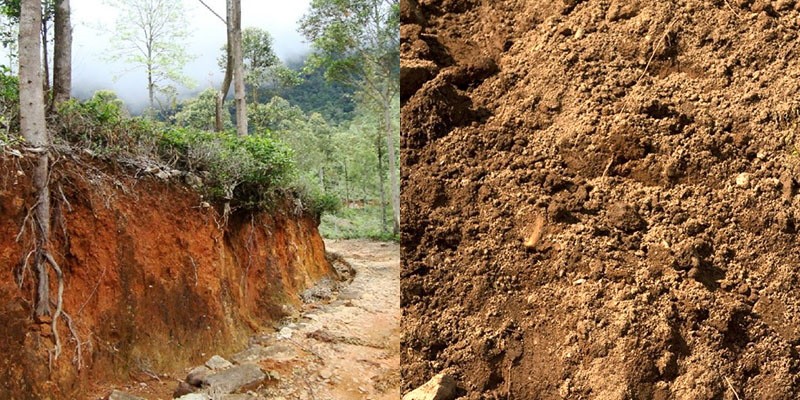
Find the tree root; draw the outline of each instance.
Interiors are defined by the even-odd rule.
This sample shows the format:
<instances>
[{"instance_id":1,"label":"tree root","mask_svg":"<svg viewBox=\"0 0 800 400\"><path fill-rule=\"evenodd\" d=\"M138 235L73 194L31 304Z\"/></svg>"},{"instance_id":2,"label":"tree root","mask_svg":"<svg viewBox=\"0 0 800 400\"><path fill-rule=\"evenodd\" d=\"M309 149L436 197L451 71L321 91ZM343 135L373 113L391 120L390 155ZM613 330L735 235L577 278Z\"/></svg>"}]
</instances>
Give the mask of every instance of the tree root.
<instances>
[{"instance_id":1,"label":"tree root","mask_svg":"<svg viewBox=\"0 0 800 400\"><path fill-rule=\"evenodd\" d=\"M43 255L54 271L55 271L58 282L58 287L56 309L52 319L52 329L55 342L54 357L57 360L61 352L62 348L59 334L58 333L57 326L58 320L63 311L63 300L64 282L62 270L49 252L45 251Z\"/></svg>"}]
</instances>

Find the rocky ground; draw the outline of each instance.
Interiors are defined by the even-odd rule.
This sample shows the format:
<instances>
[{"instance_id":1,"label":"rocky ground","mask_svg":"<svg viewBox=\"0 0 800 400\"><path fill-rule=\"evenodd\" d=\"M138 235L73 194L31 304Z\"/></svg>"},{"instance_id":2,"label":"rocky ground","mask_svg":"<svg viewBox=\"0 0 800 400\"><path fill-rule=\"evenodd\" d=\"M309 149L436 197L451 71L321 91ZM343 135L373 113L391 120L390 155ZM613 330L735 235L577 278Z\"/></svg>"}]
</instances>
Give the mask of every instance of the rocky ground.
<instances>
[{"instance_id":1,"label":"rocky ground","mask_svg":"<svg viewBox=\"0 0 800 400\"><path fill-rule=\"evenodd\" d=\"M210 400L247 400L270 399L301 400L345 400L352 399L393 400L399 398L399 345L400 341L399 276L399 246L393 244L356 240L326 241L326 249L334 254L334 264L345 276L349 275L352 281L340 283L324 283L303 293L305 305L295 317L287 320L277 331L254 336L245 350L231 355L209 357L207 364L187 370L187 376L173 377L155 375L113 392L110 400L159 399Z\"/></svg>"},{"instance_id":2,"label":"rocky ground","mask_svg":"<svg viewBox=\"0 0 800 400\"><path fill-rule=\"evenodd\" d=\"M800 248L796 238L800 207L796 184L800 173L800 3L793 0L682 0L671 2L636 0L493 1L409 0L402 2L401 53L403 251L401 305L403 309L402 382L403 394L443 372L455 377L458 396L471 399L800 399Z\"/></svg>"}]
</instances>

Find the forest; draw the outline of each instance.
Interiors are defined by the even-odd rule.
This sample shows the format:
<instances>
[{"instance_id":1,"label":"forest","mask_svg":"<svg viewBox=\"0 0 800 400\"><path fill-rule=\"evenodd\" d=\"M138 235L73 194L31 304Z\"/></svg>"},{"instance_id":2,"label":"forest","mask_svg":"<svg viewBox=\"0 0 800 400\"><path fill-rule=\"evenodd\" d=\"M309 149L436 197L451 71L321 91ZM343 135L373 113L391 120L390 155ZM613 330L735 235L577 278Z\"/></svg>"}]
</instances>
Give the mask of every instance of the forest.
<instances>
[{"instance_id":1,"label":"forest","mask_svg":"<svg viewBox=\"0 0 800 400\"><path fill-rule=\"evenodd\" d=\"M241 27L241 83L227 75L220 85L235 86L225 90L227 101L218 106L217 101L221 88L213 85L203 89L181 71L191 59L180 42L188 36L185 6L164 1L116 0L108 2L121 12L114 26L113 51L107 56L115 61L146 72L146 80L139 84L149 92L146 107L129 106L112 91L70 87L70 99L57 98L59 65L57 0L41 1L40 56L48 123L55 144L83 147L99 157L117 161L150 158L142 168L195 169L212 176L206 189L210 197L222 198L243 195L240 206L252 205L264 199L256 198L278 188L294 191L322 215L321 229L326 237L397 239L399 224L399 169L395 150L399 145L399 71L397 2L354 2L363 12L342 21L333 21L325 14L340 6L333 2L317 1L301 22L302 35L312 44L311 52L283 61L274 52L274 39L265 28ZM8 145L20 140L17 77L20 0L4 0L0 5L0 39L5 55L0 63L2 86L0 105L1 144ZM261 168L258 151L269 151L277 166L270 177L245 177L247 167ZM226 43L217 44L219 71L235 70L228 66ZM368 15L372 3L383 5L377 20ZM245 140L255 148L246 155L242 154ZM242 85L242 106L237 95L237 85ZM227 20L211 8L207 9L223 22Z\"/></svg>"}]
</instances>

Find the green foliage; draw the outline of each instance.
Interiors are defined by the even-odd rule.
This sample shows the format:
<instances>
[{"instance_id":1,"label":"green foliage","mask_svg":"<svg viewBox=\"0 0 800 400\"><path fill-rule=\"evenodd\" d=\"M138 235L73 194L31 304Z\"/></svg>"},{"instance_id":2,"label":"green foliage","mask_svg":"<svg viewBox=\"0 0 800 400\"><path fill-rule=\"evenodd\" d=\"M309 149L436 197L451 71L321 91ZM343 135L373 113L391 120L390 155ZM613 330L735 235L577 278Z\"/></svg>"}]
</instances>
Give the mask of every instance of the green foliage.
<instances>
[{"instance_id":1,"label":"green foliage","mask_svg":"<svg viewBox=\"0 0 800 400\"><path fill-rule=\"evenodd\" d=\"M207 196L213 200L230 202L233 207L254 208L267 206L276 190L288 187L294 172L293 153L289 148L268 135L255 135L240 137L232 132L217 133L190 128L169 127L164 123L145 118L130 118L119 100L111 92L99 92L85 102L70 99L59 107L59 138L74 146L89 150L92 154L143 168L155 164L184 170L202 178L202 188Z\"/></svg>"},{"instance_id":2,"label":"green foliage","mask_svg":"<svg viewBox=\"0 0 800 400\"><path fill-rule=\"evenodd\" d=\"M325 192L316 186L305 184L296 185L294 190L299 196L304 206L314 215L319 219L326 214L331 214L340 210L342 205L339 197L334 194Z\"/></svg>"},{"instance_id":3,"label":"green foliage","mask_svg":"<svg viewBox=\"0 0 800 400\"><path fill-rule=\"evenodd\" d=\"M167 99L167 103L173 102L176 91L174 84L190 87L194 84L182 71L186 63L192 59L182 41L188 37L186 14L181 1L159 0L106 0L106 3L118 10L119 14L114 29L114 34L108 54L108 58L115 61L121 61L132 65L136 68L143 68L152 81L147 83L148 92L161 94ZM154 102L160 100L153 98Z\"/></svg>"},{"instance_id":4,"label":"green foliage","mask_svg":"<svg viewBox=\"0 0 800 400\"><path fill-rule=\"evenodd\" d=\"M366 84L376 90L380 79L384 85L394 80L397 85L399 70L399 0L312 0L310 12L301 19L301 31L312 43L314 52L307 62L310 68L324 67L326 76L330 80L360 87Z\"/></svg>"},{"instance_id":5,"label":"green foliage","mask_svg":"<svg viewBox=\"0 0 800 400\"><path fill-rule=\"evenodd\" d=\"M399 241L399 236L391 234L391 232L384 230L382 226L381 215L381 209L379 205L371 204L367 204L362 207L356 208L342 208L337 212L328 214L322 216L319 229L323 237L333 239L345 239L364 238L382 241Z\"/></svg>"},{"instance_id":6,"label":"green foliage","mask_svg":"<svg viewBox=\"0 0 800 400\"><path fill-rule=\"evenodd\" d=\"M5 131L7 134L13 131L18 131L19 118L19 86L17 77L13 75L8 67L0 65L0 132Z\"/></svg>"},{"instance_id":7,"label":"green foliage","mask_svg":"<svg viewBox=\"0 0 800 400\"><path fill-rule=\"evenodd\" d=\"M206 171L207 192L214 199L230 201L237 206L250 208L266 205L269 201L269 195L277 188L286 186L293 172L292 151L281 143L266 135L252 135L241 137L232 132L216 133L205 131L181 128L165 130L159 141L159 151L163 158L178 160L178 166L191 171Z\"/></svg>"},{"instance_id":8,"label":"green foliage","mask_svg":"<svg viewBox=\"0 0 800 400\"><path fill-rule=\"evenodd\" d=\"M354 89L350 87L337 82L328 82L324 76L324 69L318 68L302 72L301 80L298 85L284 88L277 92L279 96L296 105L309 114L315 112L320 114L329 122L335 124L342 123L354 117L355 104L353 100ZM305 59L288 63L289 68L296 71L303 70Z\"/></svg>"},{"instance_id":9,"label":"green foliage","mask_svg":"<svg viewBox=\"0 0 800 400\"><path fill-rule=\"evenodd\" d=\"M202 92L195 98L184 101L179 106L179 110L173 117L175 124L180 127L190 128L202 130L213 130L215 126L217 89L209 88ZM223 111L223 126L227 129L233 127L229 113Z\"/></svg>"},{"instance_id":10,"label":"green foliage","mask_svg":"<svg viewBox=\"0 0 800 400\"><path fill-rule=\"evenodd\" d=\"M260 89L265 88L274 93L300 84L302 80L297 72L284 66L273 50L273 39L269 32L263 29L250 27L242 30L242 45L244 76L245 83L251 95L251 104L260 101ZM218 64L223 71L226 67L227 55L227 45L223 45L221 49L222 53L218 60Z\"/></svg>"}]
</instances>

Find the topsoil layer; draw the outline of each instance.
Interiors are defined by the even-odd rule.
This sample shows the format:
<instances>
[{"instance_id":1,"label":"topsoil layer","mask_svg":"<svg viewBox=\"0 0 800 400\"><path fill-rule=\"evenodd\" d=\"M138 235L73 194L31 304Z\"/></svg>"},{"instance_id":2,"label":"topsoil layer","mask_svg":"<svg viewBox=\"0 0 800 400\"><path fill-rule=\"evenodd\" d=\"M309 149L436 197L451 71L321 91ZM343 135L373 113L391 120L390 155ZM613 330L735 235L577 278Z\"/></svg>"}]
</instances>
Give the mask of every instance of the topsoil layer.
<instances>
[{"instance_id":1,"label":"topsoil layer","mask_svg":"<svg viewBox=\"0 0 800 400\"><path fill-rule=\"evenodd\" d=\"M797 240L800 205L796 190L800 169L800 4L793 0L565 1L513 0L497 1L403 0L401 46L403 182L402 353L403 393L443 370L456 376L461 397L472 399L799 399L800 395L800 251Z\"/></svg>"}]
</instances>

